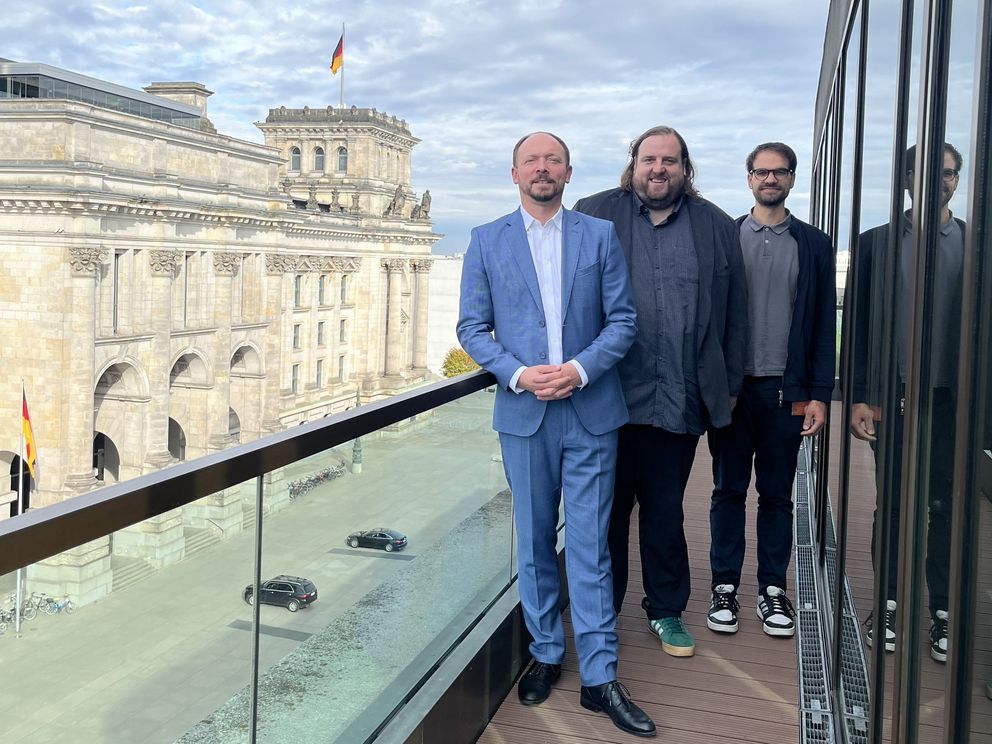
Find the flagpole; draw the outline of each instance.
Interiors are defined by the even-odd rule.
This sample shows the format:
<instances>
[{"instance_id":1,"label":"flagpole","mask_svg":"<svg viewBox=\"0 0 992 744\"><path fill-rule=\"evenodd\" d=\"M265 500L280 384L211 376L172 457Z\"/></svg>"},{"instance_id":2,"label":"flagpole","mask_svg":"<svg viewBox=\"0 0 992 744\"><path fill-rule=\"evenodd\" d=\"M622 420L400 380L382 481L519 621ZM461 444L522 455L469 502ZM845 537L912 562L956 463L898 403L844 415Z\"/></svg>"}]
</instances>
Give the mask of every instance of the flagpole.
<instances>
[{"instance_id":1,"label":"flagpole","mask_svg":"<svg viewBox=\"0 0 992 744\"><path fill-rule=\"evenodd\" d=\"M22 380L22 411L21 415L22 421L19 450L19 470L18 493L18 515L23 514L24 470L24 455L25 445L23 425L23 408L25 397L24 385ZM22 582L22 568L16 569L15 584L15 605L14 609L15 623L15 634L20 635L21 617L21 611L20 613L22 592L21 586Z\"/></svg>"},{"instance_id":2,"label":"flagpole","mask_svg":"<svg viewBox=\"0 0 992 744\"><path fill-rule=\"evenodd\" d=\"M340 87L340 109L344 110L344 88L345 66L344 59L342 55ZM343 55L344 47L345 23L342 22L342 53Z\"/></svg>"}]
</instances>

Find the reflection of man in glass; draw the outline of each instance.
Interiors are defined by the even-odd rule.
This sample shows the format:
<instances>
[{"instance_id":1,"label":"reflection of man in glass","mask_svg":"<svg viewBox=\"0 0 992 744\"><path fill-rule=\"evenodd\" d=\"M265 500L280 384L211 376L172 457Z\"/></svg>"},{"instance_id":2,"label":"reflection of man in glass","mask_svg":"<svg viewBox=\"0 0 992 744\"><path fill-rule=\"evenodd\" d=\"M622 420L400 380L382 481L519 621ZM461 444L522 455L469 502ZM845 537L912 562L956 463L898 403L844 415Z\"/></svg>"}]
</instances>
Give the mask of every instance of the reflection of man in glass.
<instances>
[{"instance_id":1,"label":"reflection of man in glass","mask_svg":"<svg viewBox=\"0 0 992 744\"><path fill-rule=\"evenodd\" d=\"M932 324L928 338L924 339L924 351L929 353L929 384L932 390L932 407L930 411L929 476L927 488L929 515L926 573L931 617L931 657L940 662L946 661L951 491L954 448L954 421L961 306L964 223L952 215L948 205L958 185L962 156L951 144L945 144L942 175L941 226L933 267L933 289ZM886 411L881 408L884 363L879 354L883 334L889 324L881 300L887 279L884 275L885 254L888 249L889 224L874 228L860 235L858 262L859 287L851 287L858 306L854 337L851 430L855 437L874 444L877 440L875 423L895 426L896 464L889 477L891 498L890 520L892 540L883 564L888 573L885 649L894 652L898 547L897 540L902 493L900 458L904 427L904 394L907 366L907 333L909 300L914 290L910 283L913 263L911 209L902 219L899 258L895 279L895 350L898 367L898 411ZM906 154L907 173L905 186L912 201L915 145ZM868 644L872 643L873 630L868 631ZM876 457L876 474L880 468Z\"/></svg>"}]
</instances>

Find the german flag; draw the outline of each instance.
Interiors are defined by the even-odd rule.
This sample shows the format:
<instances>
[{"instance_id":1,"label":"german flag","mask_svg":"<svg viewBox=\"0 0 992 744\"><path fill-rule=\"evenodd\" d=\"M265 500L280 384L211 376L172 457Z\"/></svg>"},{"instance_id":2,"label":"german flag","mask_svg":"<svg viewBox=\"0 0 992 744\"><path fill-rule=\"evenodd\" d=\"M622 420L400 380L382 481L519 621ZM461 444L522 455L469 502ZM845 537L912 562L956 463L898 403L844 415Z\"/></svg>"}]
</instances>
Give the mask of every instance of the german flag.
<instances>
[{"instance_id":1,"label":"german flag","mask_svg":"<svg viewBox=\"0 0 992 744\"><path fill-rule=\"evenodd\" d=\"M26 400L26 395L22 387L22 432L25 450L24 449L25 462L27 465L32 479L36 479L36 471L35 467L36 459L36 446Z\"/></svg>"},{"instance_id":2,"label":"german flag","mask_svg":"<svg viewBox=\"0 0 992 744\"><path fill-rule=\"evenodd\" d=\"M343 32L333 54L330 66L331 73L335 75L343 65L344 39L344 35Z\"/></svg>"}]
</instances>

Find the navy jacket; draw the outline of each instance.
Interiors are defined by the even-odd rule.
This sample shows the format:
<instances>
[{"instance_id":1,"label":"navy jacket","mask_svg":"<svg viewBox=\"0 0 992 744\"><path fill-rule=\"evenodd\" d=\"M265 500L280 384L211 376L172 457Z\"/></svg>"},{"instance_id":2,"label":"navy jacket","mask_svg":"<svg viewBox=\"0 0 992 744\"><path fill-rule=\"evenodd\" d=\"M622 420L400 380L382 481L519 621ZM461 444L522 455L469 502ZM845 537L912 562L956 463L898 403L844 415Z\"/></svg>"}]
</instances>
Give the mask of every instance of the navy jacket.
<instances>
[{"instance_id":1,"label":"navy jacket","mask_svg":"<svg viewBox=\"0 0 992 744\"><path fill-rule=\"evenodd\" d=\"M797 242L798 260L797 288L789 334L787 357L782 389L784 401L801 401L816 400L829 404L835 380L836 350L836 288L834 251L829 237L818 229L793 216L789 224L789 232ZM748 215L744 215L735 220L738 230Z\"/></svg>"},{"instance_id":2,"label":"navy jacket","mask_svg":"<svg viewBox=\"0 0 992 744\"><path fill-rule=\"evenodd\" d=\"M697 332L698 378L700 393L712 426L721 428L731 423L730 397L741 393L747 329L746 280L738 232L732 219L710 202L686 197L682 205L691 223L700 279L697 309ZM581 199L575 206L575 210L613 222L629 267L632 241L631 226L636 215L633 193L616 188ZM629 354L618 366L622 381L635 378L643 372L630 369Z\"/></svg>"}]
</instances>

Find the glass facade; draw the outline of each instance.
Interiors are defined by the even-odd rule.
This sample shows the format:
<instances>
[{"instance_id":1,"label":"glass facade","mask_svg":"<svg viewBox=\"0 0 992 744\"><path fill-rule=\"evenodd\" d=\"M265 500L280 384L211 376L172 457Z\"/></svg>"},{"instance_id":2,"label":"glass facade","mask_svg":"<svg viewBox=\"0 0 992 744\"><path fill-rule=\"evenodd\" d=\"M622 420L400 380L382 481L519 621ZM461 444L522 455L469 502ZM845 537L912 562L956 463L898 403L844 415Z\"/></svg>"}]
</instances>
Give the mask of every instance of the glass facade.
<instances>
[{"instance_id":1,"label":"glass facade","mask_svg":"<svg viewBox=\"0 0 992 744\"><path fill-rule=\"evenodd\" d=\"M832 611L827 634L830 685L836 692L839 733L847 742L992 742L992 479L992 270L989 265L990 181L990 3L974 0L886 3L862 1L843 4L830 18L817 115L811 219L835 238L839 265L845 265L839 381L830 434L817 443L821 466L817 485L818 555Z\"/></svg>"},{"instance_id":2,"label":"glass facade","mask_svg":"<svg viewBox=\"0 0 992 744\"><path fill-rule=\"evenodd\" d=\"M138 100L95 88L43 75L0 75L0 98L26 98L63 99L81 102L117 111L193 129L200 129L200 117L164 106Z\"/></svg>"}]
</instances>

